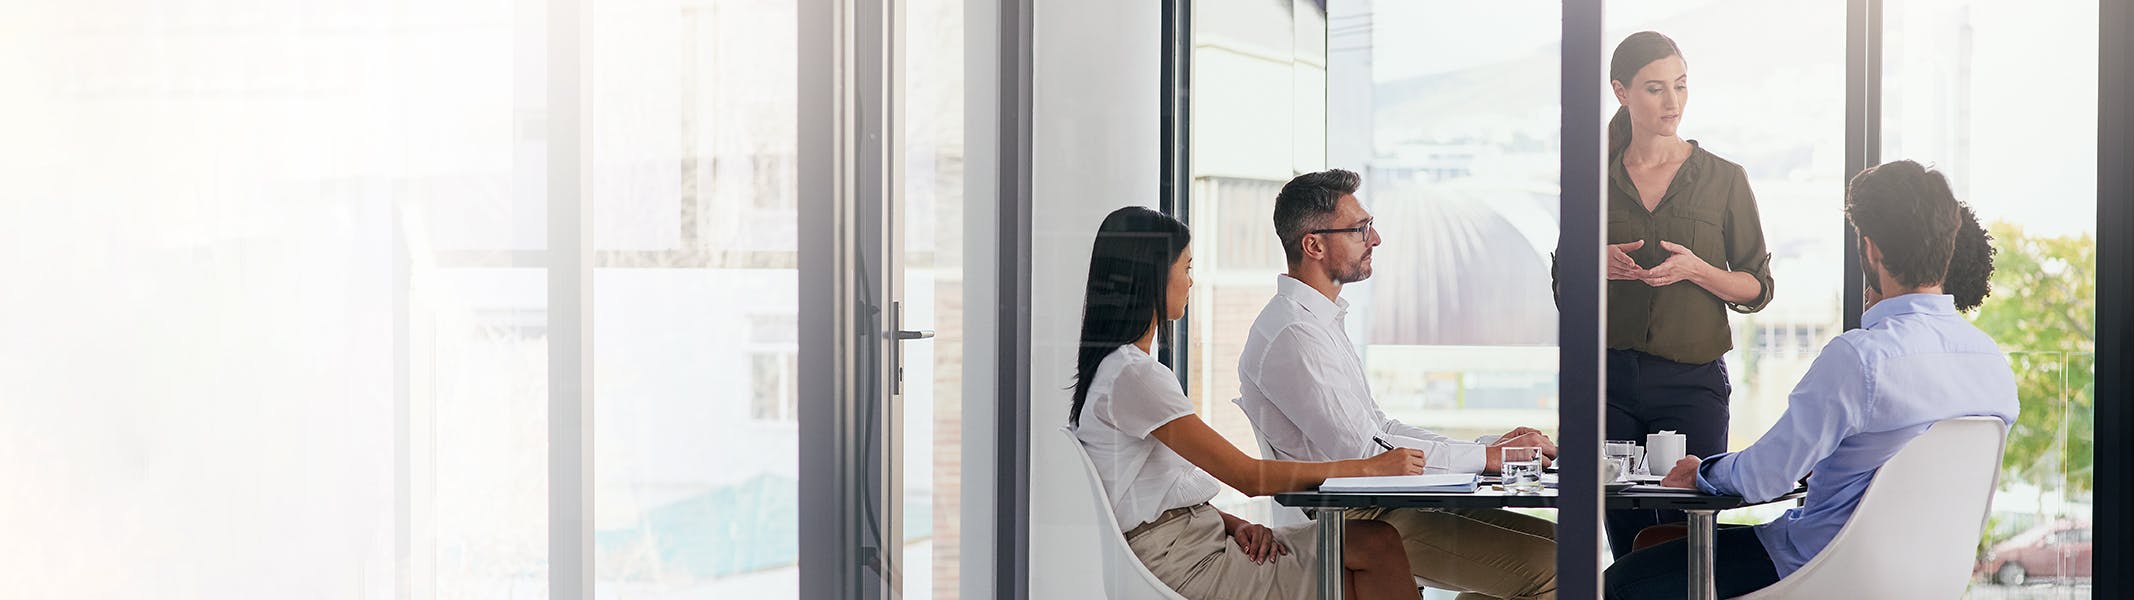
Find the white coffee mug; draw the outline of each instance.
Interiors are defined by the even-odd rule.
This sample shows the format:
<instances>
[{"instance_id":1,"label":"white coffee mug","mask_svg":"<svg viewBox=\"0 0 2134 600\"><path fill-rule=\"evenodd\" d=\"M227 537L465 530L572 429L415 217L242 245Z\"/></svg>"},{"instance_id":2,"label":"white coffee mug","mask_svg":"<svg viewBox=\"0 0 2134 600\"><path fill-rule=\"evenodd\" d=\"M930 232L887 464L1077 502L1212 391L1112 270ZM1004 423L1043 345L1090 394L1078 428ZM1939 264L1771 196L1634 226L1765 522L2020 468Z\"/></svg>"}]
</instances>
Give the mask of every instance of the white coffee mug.
<instances>
[{"instance_id":1,"label":"white coffee mug","mask_svg":"<svg viewBox=\"0 0 2134 600\"><path fill-rule=\"evenodd\" d=\"M1670 430L1664 430L1659 433L1648 435L1646 439L1646 461L1651 475L1664 476L1672 471L1676 463L1685 456L1686 436Z\"/></svg>"}]
</instances>

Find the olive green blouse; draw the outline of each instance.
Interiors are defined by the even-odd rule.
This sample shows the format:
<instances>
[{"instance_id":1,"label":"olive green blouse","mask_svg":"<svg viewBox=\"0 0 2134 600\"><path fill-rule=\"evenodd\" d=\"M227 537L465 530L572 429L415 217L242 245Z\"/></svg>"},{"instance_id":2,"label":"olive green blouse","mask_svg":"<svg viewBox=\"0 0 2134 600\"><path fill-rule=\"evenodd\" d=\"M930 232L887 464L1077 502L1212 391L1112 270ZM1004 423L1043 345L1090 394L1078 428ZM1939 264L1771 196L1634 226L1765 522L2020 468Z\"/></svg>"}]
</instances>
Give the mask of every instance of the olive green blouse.
<instances>
[{"instance_id":1,"label":"olive green blouse","mask_svg":"<svg viewBox=\"0 0 2134 600\"><path fill-rule=\"evenodd\" d=\"M1619 156L1610 159L1607 198L1607 244L1620 244L1644 239L1645 245L1629 254L1641 267L1654 268L1669 256L1660 241L1679 243L1716 268L1752 274L1762 287L1760 295L1746 303L1727 303L1688 280L1657 288L1635 280L1608 280L1607 348L1636 350L1678 362L1700 364L1717 360L1732 348L1732 337L1724 308L1750 314L1766 307L1773 297L1773 281L1757 206L1743 167L1708 152L1692 141L1692 153L1675 174L1666 192L1653 211L1645 210Z\"/></svg>"}]
</instances>

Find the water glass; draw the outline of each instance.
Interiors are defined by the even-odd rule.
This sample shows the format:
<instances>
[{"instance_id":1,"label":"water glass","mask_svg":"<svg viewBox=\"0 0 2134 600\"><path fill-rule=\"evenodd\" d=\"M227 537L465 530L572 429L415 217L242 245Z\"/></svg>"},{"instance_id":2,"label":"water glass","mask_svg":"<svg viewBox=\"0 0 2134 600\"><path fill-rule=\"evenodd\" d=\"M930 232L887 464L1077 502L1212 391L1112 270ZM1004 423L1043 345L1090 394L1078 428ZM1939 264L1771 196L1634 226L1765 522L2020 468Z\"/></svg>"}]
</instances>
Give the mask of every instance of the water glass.
<instances>
[{"instance_id":1,"label":"water glass","mask_svg":"<svg viewBox=\"0 0 2134 600\"><path fill-rule=\"evenodd\" d=\"M1542 467L1542 449L1538 447L1506 447L1501 449L1502 454L1501 471L1504 487L1513 494L1526 495L1539 495L1544 487L1541 481Z\"/></svg>"},{"instance_id":2,"label":"water glass","mask_svg":"<svg viewBox=\"0 0 2134 600\"><path fill-rule=\"evenodd\" d=\"M1605 457L1612 461L1621 459L1622 465L1620 481L1626 479L1633 474L1641 474L1643 449L1636 441L1609 440L1605 442Z\"/></svg>"}]
</instances>

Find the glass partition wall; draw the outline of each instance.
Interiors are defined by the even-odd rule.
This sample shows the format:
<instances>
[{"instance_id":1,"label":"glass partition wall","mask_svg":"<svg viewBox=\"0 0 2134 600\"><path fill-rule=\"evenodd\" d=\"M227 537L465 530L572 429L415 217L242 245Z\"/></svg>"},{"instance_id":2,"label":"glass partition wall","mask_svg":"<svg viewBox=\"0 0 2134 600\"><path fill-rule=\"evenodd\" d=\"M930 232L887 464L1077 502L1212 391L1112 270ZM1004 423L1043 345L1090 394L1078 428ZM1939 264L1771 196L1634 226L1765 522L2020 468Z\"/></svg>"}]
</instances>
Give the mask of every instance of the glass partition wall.
<instances>
[{"instance_id":1,"label":"glass partition wall","mask_svg":"<svg viewBox=\"0 0 2134 600\"><path fill-rule=\"evenodd\" d=\"M1760 218L1774 290L1772 301L1754 313L1726 312L1733 347L1720 359L1730 387L1725 451L1737 451L1756 441L1785 411L1789 394L1828 341L1844 330L1843 297L1847 230L1843 220L1843 192L1846 181L1846 2L1842 0L1795 2L1781 8L1734 3L1619 0L1606 2L1606 53L1635 31L1656 31L1673 39L1681 50L1690 80L1677 135L1744 169ZM1728 511L1720 516L1723 523L1762 523L1792 507L1783 503ZM1611 114L1618 103L1608 90L1601 91Z\"/></svg>"},{"instance_id":2,"label":"glass partition wall","mask_svg":"<svg viewBox=\"0 0 2134 600\"><path fill-rule=\"evenodd\" d=\"M1728 451L1755 443L1787 407L1787 396L1826 343L1844 330L1860 294L1843 207L1845 185L1857 167L1910 158L1944 171L1996 241L1992 297L1966 316L2000 342L2018 374L2023 418L2013 429L1969 597L2086 597L2090 594L2095 394L2097 254L2097 4L2083 1L2040 8L2002 2L1818 1L1777 9L1720 2L1648 2L1606 1L1597 64L1629 33L1653 29L1674 38L1687 58L1697 94L1680 135L1745 168L1758 203L1775 286L1773 303L1753 314L1730 313ZM1284 176L1339 167L1363 173L1362 198L1384 240L1372 278L1346 287L1348 333L1367 367L1372 396L1393 417L1465 436L1558 419L1559 352L1544 270L1561 226L1558 127L1572 119L1555 100L1559 23L1575 28L1559 2L1401 3L1328 1L1323 57L1311 51L1292 2L1192 7L1189 203L1183 207L1204 246L1183 374L1200 410L1240 447L1255 443L1248 423L1229 401L1238 392L1235 361L1253 317L1273 293L1270 275L1284 266L1268 217ZM2001 73L2052 82L2050 117ZM1791 507L1784 503L1725 512L1722 523L1760 523ZM1314 108L1323 112L1323 146L1301 139ZM1303 99L1315 82L1324 88L1317 105ZM1617 107L1603 86L1603 118Z\"/></svg>"},{"instance_id":3,"label":"glass partition wall","mask_svg":"<svg viewBox=\"0 0 2134 600\"><path fill-rule=\"evenodd\" d=\"M1972 597L2075 598L2091 596L2095 471L2098 249L2098 2L2089 0L2035 4L1990 0L1947 2L1888 0L1884 4L1885 27L1882 120L1882 160L1912 159L1947 173L1956 198L1967 203L1994 241L1990 295L1969 317L2000 344L2016 373L2021 414L2010 433L1973 587ZM2009 76L2040 83L2053 108L2041 111L2039 98L2010 84Z\"/></svg>"},{"instance_id":4,"label":"glass partition wall","mask_svg":"<svg viewBox=\"0 0 2134 600\"><path fill-rule=\"evenodd\" d=\"M10 595L65 597L507 598L549 595L549 352L554 347L546 286L549 106L543 61L551 40L538 4L450 2L409 5L268 3L242 6L197 0L140 7L13 2L0 10L0 22L45 26L0 28L15 78L0 105L13 189L0 202L10 283L0 297L9 332L0 343L0 468L13 479L0 511L20 517L14 543L0 547L0 572Z\"/></svg>"},{"instance_id":5,"label":"glass partition wall","mask_svg":"<svg viewBox=\"0 0 2134 600\"><path fill-rule=\"evenodd\" d=\"M1462 440L1495 435L1523 426L1554 430L1557 406L1557 338L1548 271L1557 228L1557 60L1554 43L1560 11L1550 2L1491 5L1344 1L1216 2L1192 2L1188 112L1188 189L1181 213L1195 230L1196 280L1189 325L1180 335L1190 350L1180 371L1202 416L1238 448L1260 448L1252 422L1234 401L1241 393L1239 360L1255 320L1276 296L1287 261L1271 221L1277 193L1294 176L1336 167L1360 174L1358 200L1372 214L1381 245L1373 249L1373 275L1342 288L1344 334L1361 360L1369 393L1388 417ZM1288 509L1226 491L1216 503L1250 519L1277 518ZM1502 541L1461 531L1435 539L1456 554ZM1426 589L1426 598L1450 598L1450 585ZM1553 521L1554 510L1522 510L1530 517ZM1554 569L1551 553L1532 557L1544 569Z\"/></svg>"},{"instance_id":6,"label":"glass partition wall","mask_svg":"<svg viewBox=\"0 0 2134 600\"><path fill-rule=\"evenodd\" d=\"M1188 225L1194 229L1195 281L1188 325L1179 337L1190 348L1180 372L1190 397L1209 424L1238 448L1255 449L1259 445L1247 417L1232 400L1239 395L1238 359L1255 316L1275 292L1275 278L1286 262L1270 223L1275 195L1292 176L1327 168L1328 16L1320 5L1304 0L1248 3L1196 1L1192 11L1189 149ZM1266 500L1248 503L1244 497L1228 489L1217 504L1267 516Z\"/></svg>"},{"instance_id":7,"label":"glass partition wall","mask_svg":"<svg viewBox=\"0 0 2134 600\"><path fill-rule=\"evenodd\" d=\"M1329 165L1362 173L1366 200L1384 243L1376 249L1377 274L1346 291L1373 394L1390 416L1466 440L1523 426L1553 430L1556 418L1557 333L1548 262L1558 234L1558 65L1553 40L1561 12L1556 3L1383 2L1360 14L1339 12L1332 39L1336 51L1328 85L1329 102L1341 116L1328 131Z\"/></svg>"},{"instance_id":8,"label":"glass partition wall","mask_svg":"<svg viewBox=\"0 0 2134 600\"><path fill-rule=\"evenodd\" d=\"M1032 242L1088 235L1107 202L1156 204L1140 183L1159 138L1108 106L1153 100L1141 70L1110 79L1044 53L1050 104L1033 124L1033 38L1118 30L1119 16L1018 0L719 0L245 4L180 0L145 10L45 2L0 7L0 44L17 92L0 97L13 192L0 201L8 285L0 288L0 471L13 475L0 514L23 516L0 561L9 592L36 597L634 598L1055 596L1102 573L1046 563L1080 532L1031 517L1036 501L1083 503L1087 489L1058 490L1057 392L1072 327L1084 250L1032 257ZM1189 4L1184 78L1163 84L1187 101L1186 160L1169 205L1196 228L1199 279L1177 368L1199 413L1241 449L1258 443L1235 403L1242 338L1285 264L1268 213L1284 180L1329 167L1356 171L1383 242L1373 278L1348 286L1345 328L1375 398L1391 417L1466 438L1527 424L1598 446L1599 339L1559 315L1598 309L1599 262L1564 309L1545 304L1548 253L1599 230L1600 125L1615 106L1596 70L1623 35L1651 28L1681 41L1699 90L1684 133L1746 168L1761 204L1778 294L1764 312L1730 316L1731 449L1762 436L1815 351L1857 314L1856 262L1840 212L1844 181L1862 165L1913 158L1945 171L1996 242L1993 294L1968 318L1998 340L2018 374L2020 403L1968 598L2123 597L2125 456L2128 243L2132 182L2110 159L2134 155L2127 51L2134 10L2110 1L1818 0L1773 8L1723 2L1172 0ZM1560 532L1561 598L1593 598L1604 561L1593 512L1531 511L1590 529ZM1096 62L1134 69L1146 44L1098 48ZM1232 494L1216 504L1257 521L1277 508ZM881 294L827 304L832 279ZM1592 481L1589 447L1564 478ZM821 227L832 211L877 227ZM1751 523L1782 507L1726 515Z\"/></svg>"},{"instance_id":9,"label":"glass partition wall","mask_svg":"<svg viewBox=\"0 0 2134 600\"><path fill-rule=\"evenodd\" d=\"M827 397L803 392L826 372L802 361L817 341L802 336L804 256L833 244L803 236L802 183L825 178L829 161L801 161L802 135L837 109L809 105L800 55L859 35L803 26L803 15L833 2L704 0L262 4L188 0L152 3L9 3L0 28L15 91L0 100L15 191L0 202L11 282L0 295L10 325L0 345L0 467L22 493L0 494L0 512L26 517L0 557L8 595L85 598L800 598L803 579L801 480L838 476L800 464L802 423ZM910 107L894 132L897 189L906 323L938 334L904 353L903 413L874 436L902 442L899 539L881 552L900 597L956 597L961 568L961 440L991 436L993 423L961 424L964 290L994 285L963 270L963 2L893 2L898 49L892 81Z\"/></svg>"}]
</instances>

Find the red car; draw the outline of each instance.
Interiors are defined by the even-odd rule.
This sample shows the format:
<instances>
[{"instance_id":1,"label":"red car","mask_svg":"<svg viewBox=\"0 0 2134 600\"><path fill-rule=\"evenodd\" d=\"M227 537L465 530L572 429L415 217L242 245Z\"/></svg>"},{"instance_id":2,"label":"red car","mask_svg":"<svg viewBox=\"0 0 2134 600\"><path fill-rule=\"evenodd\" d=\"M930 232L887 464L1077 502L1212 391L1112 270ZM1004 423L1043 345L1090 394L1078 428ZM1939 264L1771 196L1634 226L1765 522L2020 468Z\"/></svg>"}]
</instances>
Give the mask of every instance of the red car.
<instances>
[{"instance_id":1,"label":"red car","mask_svg":"<svg viewBox=\"0 0 2134 600\"><path fill-rule=\"evenodd\" d=\"M1977 574L1989 576L1993 582L2005 585L2020 585L2033 578L2089 579L2092 575L2091 525L2087 522L2057 520L2046 522L2016 535L1992 547L1975 570Z\"/></svg>"}]
</instances>

